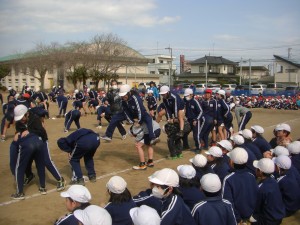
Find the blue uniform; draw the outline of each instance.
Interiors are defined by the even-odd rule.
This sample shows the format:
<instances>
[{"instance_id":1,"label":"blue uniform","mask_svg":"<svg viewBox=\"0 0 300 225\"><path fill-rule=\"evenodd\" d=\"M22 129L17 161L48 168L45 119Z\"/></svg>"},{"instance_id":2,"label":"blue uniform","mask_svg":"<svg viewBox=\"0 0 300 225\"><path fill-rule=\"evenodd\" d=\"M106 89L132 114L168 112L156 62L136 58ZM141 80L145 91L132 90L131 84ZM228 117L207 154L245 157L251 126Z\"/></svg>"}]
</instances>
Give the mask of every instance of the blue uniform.
<instances>
[{"instance_id":1,"label":"blue uniform","mask_svg":"<svg viewBox=\"0 0 300 225\"><path fill-rule=\"evenodd\" d=\"M298 171L300 175L300 154L291 154L291 158L292 164Z\"/></svg>"},{"instance_id":2,"label":"blue uniform","mask_svg":"<svg viewBox=\"0 0 300 225\"><path fill-rule=\"evenodd\" d=\"M142 191L137 195L133 197L133 201L135 202L138 207L142 205L146 205L150 207L155 209L159 215L161 212L162 202L157 198L152 195L152 189L148 189L144 191Z\"/></svg>"},{"instance_id":3,"label":"blue uniform","mask_svg":"<svg viewBox=\"0 0 300 225\"><path fill-rule=\"evenodd\" d=\"M68 103L68 101L67 97L66 97L63 95L58 95L57 98L57 102L59 109L59 115L63 114L63 116L66 112L67 107Z\"/></svg>"},{"instance_id":4,"label":"blue uniform","mask_svg":"<svg viewBox=\"0 0 300 225\"><path fill-rule=\"evenodd\" d=\"M188 119L188 123L189 122L193 132L193 137L195 144L196 149L200 149L201 146L200 141L200 120L202 116L203 111L199 102L193 98L192 99L188 101L184 99L186 112L186 118ZM196 122L196 125L193 125L194 122ZM187 138L187 134L185 137ZM187 140L186 141L187 144Z\"/></svg>"},{"instance_id":5,"label":"blue uniform","mask_svg":"<svg viewBox=\"0 0 300 225\"><path fill-rule=\"evenodd\" d=\"M200 181L202 177L203 176L208 173L211 173L215 174L214 170L210 167L212 166L207 165L201 168L201 167L192 166L194 167L196 171L196 175L199 179Z\"/></svg>"},{"instance_id":6,"label":"blue uniform","mask_svg":"<svg viewBox=\"0 0 300 225\"><path fill-rule=\"evenodd\" d=\"M169 98L165 99L164 97L163 101L166 112L166 115L167 119L174 118L178 118L178 111L184 109L184 103L180 96L176 93L172 92L169 92Z\"/></svg>"},{"instance_id":7,"label":"blue uniform","mask_svg":"<svg viewBox=\"0 0 300 225\"><path fill-rule=\"evenodd\" d=\"M258 161L259 160L262 158L263 158L263 156L260 150L251 140L247 139L245 139L244 146L254 153L254 154Z\"/></svg>"},{"instance_id":8,"label":"blue uniform","mask_svg":"<svg viewBox=\"0 0 300 225\"><path fill-rule=\"evenodd\" d=\"M157 108L157 102L156 97L152 96L147 96L146 98L148 110L156 110Z\"/></svg>"},{"instance_id":9,"label":"blue uniform","mask_svg":"<svg viewBox=\"0 0 300 225\"><path fill-rule=\"evenodd\" d=\"M192 217L190 210L181 197L177 195L172 194L163 199L163 204L160 216L161 216L161 225L194 225L195 223L194 219Z\"/></svg>"},{"instance_id":10,"label":"blue uniform","mask_svg":"<svg viewBox=\"0 0 300 225\"><path fill-rule=\"evenodd\" d=\"M75 216L74 217L73 213L70 213L61 218L57 220L54 224L55 225L75 225L75 224L77 225L79 222Z\"/></svg>"},{"instance_id":11,"label":"blue uniform","mask_svg":"<svg viewBox=\"0 0 300 225\"><path fill-rule=\"evenodd\" d=\"M72 123L74 121L76 125L77 129L80 129L80 122L79 122L81 115L80 111L76 109L73 109L69 111L65 116L65 121L64 126L65 124L65 130L69 130Z\"/></svg>"},{"instance_id":12,"label":"blue uniform","mask_svg":"<svg viewBox=\"0 0 300 225\"><path fill-rule=\"evenodd\" d=\"M253 161L256 160L260 160L258 159L257 159L254 153L247 147L243 144L238 147L244 148L247 152L248 156L248 159L246 165L247 170L255 176L256 176L256 169L253 165Z\"/></svg>"},{"instance_id":13,"label":"blue uniform","mask_svg":"<svg viewBox=\"0 0 300 225\"><path fill-rule=\"evenodd\" d=\"M287 216L291 215L300 209L300 187L299 183L297 179L294 175L291 170L288 170L285 175L280 176L277 180L279 187L280 191L282 195L283 202L285 206L286 214Z\"/></svg>"},{"instance_id":14,"label":"blue uniform","mask_svg":"<svg viewBox=\"0 0 300 225\"><path fill-rule=\"evenodd\" d=\"M217 163L213 163L211 166L211 167L214 171L214 173L218 175L222 183L224 179L230 172L230 168L227 162L222 158L220 158Z\"/></svg>"},{"instance_id":15,"label":"blue uniform","mask_svg":"<svg viewBox=\"0 0 300 225\"><path fill-rule=\"evenodd\" d=\"M88 172L88 177L97 176L94 168L94 164L93 157L96 151L100 144L100 138L98 134L88 129L82 128L75 131L71 134L65 138L58 139L57 143L60 149L68 153L70 153L70 157L69 162L71 165L75 176L74 176L77 180L82 178L83 176L80 165L80 159L84 157L85 166Z\"/></svg>"},{"instance_id":16,"label":"blue uniform","mask_svg":"<svg viewBox=\"0 0 300 225\"><path fill-rule=\"evenodd\" d=\"M239 169L226 176L223 182L222 195L223 199L227 200L231 203L234 210L235 216L238 223L242 220L246 220L249 219L253 212L255 207L257 197L258 189L255 177L253 174L248 172L247 169Z\"/></svg>"},{"instance_id":17,"label":"blue uniform","mask_svg":"<svg viewBox=\"0 0 300 225\"><path fill-rule=\"evenodd\" d=\"M4 127L5 125L5 121L7 120L11 125L13 122L14 118L14 114L15 102L13 101L11 101L3 105L3 108L2 106L4 116L1 123L1 134L3 134Z\"/></svg>"},{"instance_id":18,"label":"blue uniform","mask_svg":"<svg viewBox=\"0 0 300 225\"><path fill-rule=\"evenodd\" d=\"M130 209L131 209L137 206L136 205L135 203L131 198L128 202L124 202L116 204L110 202L104 207L108 212L111 216L112 220L112 225L132 225L133 223L133 222L129 213Z\"/></svg>"},{"instance_id":19,"label":"blue uniform","mask_svg":"<svg viewBox=\"0 0 300 225\"><path fill-rule=\"evenodd\" d=\"M280 224L282 220L285 216L285 208L280 191L279 186L274 178L270 177L264 179L259 185L257 201L256 202L256 206L254 211L253 216L257 222L253 224L262 224L275 225Z\"/></svg>"},{"instance_id":20,"label":"blue uniform","mask_svg":"<svg viewBox=\"0 0 300 225\"><path fill-rule=\"evenodd\" d=\"M214 120L217 120L217 102L215 99L211 99L209 100L205 100L201 101L201 106L203 110L202 124L201 125L200 140L204 142L204 148L207 149L208 147L208 140L209 134L212 130L214 126Z\"/></svg>"},{"instance_id":21,"label":"blue uniform","mask_svg":"<svg viewBox=\"0 0 300 225\"><path fill-rule=\"evenodd\" d=\"M232 206L230 202L226 200L221 198L221 196L216 196L218 197L208 197L203 201L195 205L192 211L192 215L197 225L217 225L215 224L222 225L237 225L236 221Z\"/></svg>"},{"instance_id":22,"label":"blue uniform","mask_svg":"<svg viewBox=\"0 0 300 225\"><path fill-rule=\"evenodd\" d=\"M87 94L89 94L89 98L92 100L97 100L98 96L98 93L96 91L92 90Z\"/></svg>"},{"instance_id":23,"label":"blue uniform","mask_svg":"<svg viewBox=\"0 0 300 225\"><path fill-rule=\"evenodd\" d=\"M23 193L23 188L25 171L29 163L34 159L39 177L40 187L45 188L45 167L44 156L43 143L42 139L32 132L23 137L19 136L19 139L11 144L10 149L10 162L11 170L16 179L17 189L17 193Z\"/></svg>"},{"instance_id":24,"label":"blue uniform","mask_svg":"<svg viewBox=\"0 0 300 225\"><path fill-rule=\"evenodd\" d=\"M270 144L263 138L263 137L260 136L256 137L253 141L253 142L260 150L262 154L265 152L270 150L271 148Z\"/></svg>"},{"instance_id":25,"label":"blue uniform","mask_svg":"<svg viewBox=\"0 0 300 225\"><path fill-rule=\"evenodd\" d=\"M154 97L157 99L159 99L160 96L158 91L157 87L153 86L151 87L147 90L152 90L153 92Z\"/></svg>"},{"instance_id":26,"label":"blue uniform","mask_svg":"<svg viewBox=\"0 0 300 225\"><path fill-rule=\"evenodd\" d=\"M192 210L195 204L203 200L204 200L205 196L203 192L197 187L179 187L179 191L180 190L182 194L182 198L185 204L189 207L190 211Z\"/></svg>"},{"instance_id":27,"label":"blue uniform","mask_svg":"<svg viewBox=\"0 0 300 225\"><path fill-rule=\"evenodd\" d=\"M142 124L144 121L146 124L149 132L149 136L150 140L154 139L155 137L153 130L152 121L152 119L150 115L146 110L143 104L142 100L139 96L135 95L131 95L128 100L129 101L122 101L122 106L127 119L129 122L133 123L134 119L137 119L139 124Z\"/></svg>"},{"instance_id":28,"label":"blue uniform","mask_svg":"<svg viewBox=\"0 0 300 225\"><path fill-rule=\"evenodd\" d=\"M85 102L85 97L82 91L79 91L79 92L75 94L75 99L82 102Z\"/></svg>"}]
</instances>

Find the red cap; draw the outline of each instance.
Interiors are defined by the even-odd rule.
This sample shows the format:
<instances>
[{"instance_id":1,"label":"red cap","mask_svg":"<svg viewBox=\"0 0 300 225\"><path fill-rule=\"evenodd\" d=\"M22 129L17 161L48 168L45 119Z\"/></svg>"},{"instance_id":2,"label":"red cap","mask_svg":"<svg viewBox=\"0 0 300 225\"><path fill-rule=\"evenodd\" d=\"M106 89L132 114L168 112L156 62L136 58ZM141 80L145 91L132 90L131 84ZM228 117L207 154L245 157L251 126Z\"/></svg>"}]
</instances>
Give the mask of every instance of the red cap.
<instances>
[{"instance_id":1,"label":"red cap","mask_svg":"<svg viewBox=\"0 0 300 225\"><path fill-rule=\"evenodd\" d=\"M26 93L24 93L23 96L25 98L30 98L30 94Z\"/></svg>"},{"instance_id":2,"label":"red cap","mask_svg":"<svg viewBox=\"0 0 300 225\"><path fill-rule=\"evenodd\" d=\"M207 89L206 88L205 93L212 93L212 90L211 89Z\"/></svg>"}]
</instances>

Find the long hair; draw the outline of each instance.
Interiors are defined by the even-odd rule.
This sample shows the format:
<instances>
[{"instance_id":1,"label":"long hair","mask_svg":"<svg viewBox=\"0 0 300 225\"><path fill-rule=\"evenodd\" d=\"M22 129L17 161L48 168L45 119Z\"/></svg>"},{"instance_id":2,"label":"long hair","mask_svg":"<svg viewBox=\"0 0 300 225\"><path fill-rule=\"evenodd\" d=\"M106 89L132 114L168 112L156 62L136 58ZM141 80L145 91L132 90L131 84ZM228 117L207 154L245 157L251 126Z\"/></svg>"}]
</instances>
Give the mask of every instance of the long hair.
<instances>
[{"instance_id":1,"label":"long hair","mask_svg":"<svg viewBox=\"0 0 300 225\"><path fill-rule=\"evenodd\" d=\"M182 187L188 188L191 187L195 187L199 188L200 186L200 181L199 177L195 176L195 177L191 179L183 178L184 177L179 177L179 186Z\"/></svg>"},{"instance_id":2,"label":"long hair","mask_svg":"<svg viewBox=\"0 0 300 225\"><path fill-rule=\"evenodd\" d=\"M109 201L110 202L114 204L120 204L126 202L128 202L132 197L130 191L126 188L123 193L119 194L113 193L114 192L109 192L110 196Z\"/></svg>"}]
</instances>

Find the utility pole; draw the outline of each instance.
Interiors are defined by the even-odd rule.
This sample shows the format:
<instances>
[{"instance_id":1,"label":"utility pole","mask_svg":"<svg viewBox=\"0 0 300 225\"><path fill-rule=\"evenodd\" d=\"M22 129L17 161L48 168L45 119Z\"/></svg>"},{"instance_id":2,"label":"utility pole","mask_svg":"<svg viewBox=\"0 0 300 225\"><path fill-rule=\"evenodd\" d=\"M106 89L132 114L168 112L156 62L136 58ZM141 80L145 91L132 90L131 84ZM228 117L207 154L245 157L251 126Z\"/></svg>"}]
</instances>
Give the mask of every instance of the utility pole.
<instances>
[{"instance_id":1,"label":"utility pole","mask_svg":"<svg viewBox=\"0 0 300 225\"><path fill-rule=\"evenodd\" d=\"M252 76L251 72L252 74L251 65L251 59L249 59L249 95L251 92L251 74Z\"/></svg>"},{"instance_id":2,"label":"utility pole","mask_svg":"<svg viewBox=\"0 0 300 225\"><path fill-rule=\"evenodd\" d=\"M207 59L207 57L205 61L206 63L206 77L205 82L206 80L205 88L207 88L208 72ZM205 57L206 57L206 56L205 55Z\"/></svg>"},{"instance_id":3,"label":"utility pole","mask_svg":"<svg viewBox=\"0 0 300 225\"><path fill-rule=\"evenodd\" d=\"M242 58L241 56L240 67L240 74L239 85L241 85L242 75L242 61L243 63Z\"/></svg>"},{"instance_id":4,"label":"utility pole","mask_svg":"<svg viewBox=\"0 0 300 225\"><path fill-rule=\"evenodd\" d=\"M290 64L288 67L288 76L289 80L287 81L291 82L291 78L290 69ZM288 57L289 61L291 57L291 52L292 48L288 48Z\"/></svg>"},{"instance_id":5,"label":"utility pole","mask_svg":"<svg viewBox=\"0 0 300 225\"><path fill-rule=\"evenodd\" d=\"M171 55L171 59L169 69L169 86L171 89L171 80L172 66L173 57L172 54L172 49L170 46L167 48L164 49L170 50L169 51Z\"/></svg>"}]
</instances>

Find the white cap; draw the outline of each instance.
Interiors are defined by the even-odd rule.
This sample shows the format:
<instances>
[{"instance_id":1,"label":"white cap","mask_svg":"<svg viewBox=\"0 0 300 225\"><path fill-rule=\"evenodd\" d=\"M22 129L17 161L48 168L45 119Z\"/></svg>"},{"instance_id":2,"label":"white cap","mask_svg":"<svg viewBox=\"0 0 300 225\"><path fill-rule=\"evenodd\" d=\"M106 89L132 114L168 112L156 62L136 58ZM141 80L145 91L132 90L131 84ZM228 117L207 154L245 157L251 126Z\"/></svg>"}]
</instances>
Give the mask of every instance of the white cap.
<instances>
[{"instance_id":1,"label":"white cap","mask_svg":"<svg viewBox=\"0 0 300 225\"><path fill-rule=\"evenodd\" d=\"M112 224L112 220L111 216L106 209L103 208L95 205L90 205L83 210L79 209L75 210L73 214L82 224L87 225L110 225Z\"/></svg>"},{"instance_id":2,"label":"white cap","mask_svg":"<svg viewBox=\"0 0 300 225\"><path fill-rule=\"evenodd\" d=\"M242 136L246 139L251 139L252 138L252 134L251 130L247 129L243 129L245 130L242 130Z\"/></svg>"},{"instance_id":3,"label":"white cap","mask_svg":"<svg viewBox=\"0 0 300 225\"><path fill-rule=\"evenodd\" d=\"M79 90L77 88L74 92L77 94L78 92L79 94Z\"/></svg>"},{"instance_id":4,"label":"white cap","mask_svg":"<svg viewBox=\"0 0 300 225\"><path fill-rule=\"evenodd\" d=\"M279 155L281 156L275 157L273 159L274 163L279 167L283 169L289 169L291 168L291 164L292 164L291 160L288 156L284 155Z\"/></svg>"},{"instance_id":5,"label":"white cap","mask_svg":"<svg viewBox=\"0 0 300 225\"><path fill-rule=\"evenodd\" d=\"M122 177L118 176L115 176L111 177L107 184L106 185L106 186L110 192L117 194L120 194L124 192L127 186L127 184L126 182Z\"/></svg>"},{"instance_id":6,"label":"white cap","mask_svg":"<svg viewBox=\"0 0 300 225\"><path fill-rule=\"evenodd\" d=\"M130 210L129 212L131 217L134 224L135 225L160 225L161 219L156 210L146 205L142 205L139 207L135 207L131 209Z\"/></svg>"},{"instance_id":7,"label":"white cap","mask_svg":"<svg viewBox=\"0 0 300 225\"><path fill-rule=\"evenodd\" d=\"M29 87L27 87L26 91L30 91L32 89Z\"/></svg>"},{"instance_id":8,"label":"white cap","mask_svg":"<svg viewBox=\"0 0 300 225\"><path fill-rule=\"evenodd\" d=\"M87 92L90 92L90 88L89 89L88 87Z\"/></svg>"},{"instance_id":9,"label":"white cap","mask_svg":"<svg viewBox=\"0 0 300 225\"><path fill-rule=\"evenodd\" d=\"M235 104L236 105L240 105L240 101L236 101Z\"/></svg>"},{"instance_id":10,"label":"white cap","mask_svg":"<svg viewBox=\"0 0 300 225\"><path fill-rule=\"evenodd\" d=\"M219 89L217 93L220 95L226 96L225 95L225 91L221 89L220 91Z\"/></svg>"},{"instance_id":11,"label":"white cap","mask_svg":"<svg viewBox=\"0 0 300 225\"><path fill-rule=\"evenodd\" d=\"M220 148L216 146L213 146L207 151L204 152L208 155L211 155L215 157L222 157L222 152L221 148Z\"/></svg>"},{"instance_id":12,"label":"white cap","mask_svg":"<svg viewBox=\"0 0 300 225\"><path fill-rule=\"evenodd\" d=\"M100 108L99 104L97 107L96 105L96 109L97 111L99 107Z\"/></svg>"},{"instance_id":13,"label":"white cap","mask_svg":"<svg viewBox=\"0 0 300 225\"><path fill-rule=\"evenodd\" d=\"M179 165L177 168L177 170L179 174L179 176L183 178L190 179L194 178L196 175L196 171L193 166L189 165Z\"/></svg>"},{"instance_id":14,"label":"white cap","mask_svg":"<svg viewBox=\"0 0 300 225\"><path fill-rule=\"evenodd\" d=\"M12 90L12 87L10 86L9 85L8 90Z\"/></svg>"},{"instance_id":15,"label":"white cap","mask_svg":"<svg viewBox=\"0 0 300 225\"><path fill-rule=\"evenodd\" d=\"M289 152L288 149L282 146L276 146L275 148L270 151L274 154L276 155L274 156L286 155L284 156L289 156Z\"/></svg>"},{"instance_id":16,"label":"white cap","mask_svg":"<svg viewBox=\"0 0 300 225\"><path fill-rule=\"evenodd\" d=\"M190 88L186 88L184 92L184 96L190 96L188 95L193 94L193 90Z\"/></svg>"},{"instance_id":17,"label":"white cap","mask_svg":"<svg viewBox=\"0 0 300 225\"><path fill-rule=\"evenodd\" d=\"M238 134L231 136L231 138L230 138L236 145L240 145L244 144L244 140L245 141L243 136L242 136Z\"/></svg>"},{"instance_id":18,"label":"white cap","mask_svg":"<svg viewBox=\"0 0 300 225\"><path fill-rule=\"evenodd\" d=\"M201 168L205 166L206 166L207 162L207 158L203 155L202 154L198 154L196 155L192 158L189 161L195 165L197 167L201 167Z\"/></svg>"},{"instance_id":19,"label":"white cap","mask_svg":"<svg viewBox=\"0 0 300 225\"><path fill-rule=\"evenodd\" d=\"M300 152L300 141L295 141L291 143L287 146L287 150L288 149L290 154L299 154Z\"/></svg>"},{"instance_id":20,"label":"white cap","mask_svg":"<svg viewBox=\"0 0 300 225\"><path fill-rule=\"evenodd\" d=\"M179 183L179 177L177 173L173 170L169 168L165 168L158 171L152 175L148 177L149 181L155 184L161 185L165 185L173 187L178 187Z\"/></svg>"},{"instance_id":21,"label":"white cap","mask_svg":"<svg viewBox=\"0 0 300 225\"><path fill-rule=\"evenodd\" d=\"M275 129L277 131L286 130L284 131L291 132L291 128L288 124L282 123L283 124L278 124Z\"/></svg>"},{"instance_id":22,"label":"white cap","mask_svg":"<svg viewBox=\"0 0 300 225\"><path fill-rule=\"evenodd\" d=\"M149 93L153 93L153 90L149 89L147 92L149 95Z\"/></svg>"},{"instance_id":23,"label":"white cap","mask_svg":"<svg viewBox=\"0 0 300 225\"><path fill-rule=\"evenodd\" d=\"M255 160L253 161L253 165L256 169L257 168L263 172L267 174L272 174L275 170L275 166L273 161L272 160L272 159L267 158L263 158L259 160Z\"/></svg>"},{"instance_id":24,"label":"white cap","mask_svg":"<svg viewBox=\"0 0 300 225\"><path fill-rule=\"evenodd\" d=\"M264 132L264 128L258 125L253 125L255 126L251 126L251 130L252 128L256 133L261 134L265 133Z\"/></svg>"},{"instance_id":25,"label":"white cap","mask_svg":"<svg viewBox=\"0 0 300 225\"><path fill-rule=\"evenodd\" d=\"M123 84L125 85L121 85L120 89L119 96L121 96L121 97L126 95L131 89L129 85L127 84Z\"/></svg>"},{"instance_id":26,"label":"white cap","mask_svg":"<svg viewBox=\"0 0 300 225\"><path fill-rule=\"evenodd\" d=\"M219 142L216 143L218 144L224 148L229 151L231 151L233 147L230 141L226 140L222 140Z\"/></svg>"},{"instance_id":27,"label":"white cap","mask_svg":"<svg viewBox=\"0 0 300 225\"><path fill-rule=\"evenodd\" d=\"M235 164L246 164L248 160L248 155L247 151L243 148L237 147L238 148L234 148L231 152L227 153L227 154L233 162Z\"/></svg>"},{"instance_id":28,"label":"white cap","mask_svg":"<svg viewBox=\"0 0 300 225\"><path fill-rule=\"evenodd\" d=\"M21 120L24 116L27 113L28 109L27 107L21 104L22 105L17 105L14 109L14 120L17 121Z\"/></svg>"},{"instance_id":29,"label":"white cap","mask_svg":"<svg viewBox=\"0 0 300 225\"><path fill-rule=\"evenodd\" d=\"M230 105L230 109L233 109L234 108L236 104L235 103L231 103Z\"/></svg>"},{"instance_id":30,"label":"white cap","mask_svg":"<svg viewBox=\"0 0 300 225\"><path fill-rule=\"evenodd\" d=\"M208 173L203 176L202 177L200 181L202 189L207 192L213 193L218 192L221 188L221 182L219 177L218 176L218 175L210 173Z\"/></svg>"},{"instance_id":31,"label":"white cap","mask_svg":"<svg viewBox=\"0 0 300 225\"><path fill-rule=\"evenodd\" d=\"M85 186L81 185L72 185L67 191L63 192L60 193L61 197L67 198L68 197L77 202L82 203L88 203L91 199L91 195L89 191Z\"/></svg>"},{"instance_id":32,"label":"white cap","mask_svg":"<svg viewBox=\"0 0 300 225\"><path fill-rule=\"evenodd\" d=\"M56 86L53 86L54 89Z\"/></svg>"},{"instance_id":33,"label":"white cap","mask_svg":"<svg viewBox=\"0 0 300 225\"><path fill-rule=\"evenodd\" d=\"M167 86L162 86L160 89L159 95L160 94L165 94L170 91L169 87Z\"/></svg>"}]
</instances>

